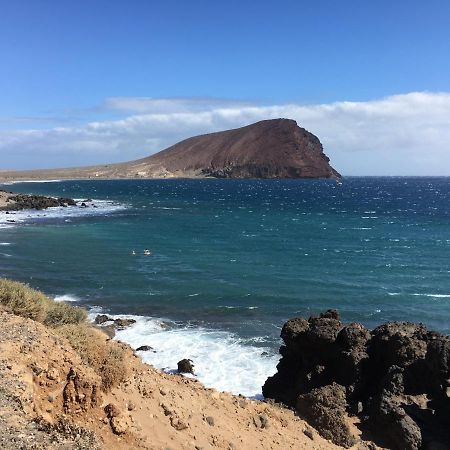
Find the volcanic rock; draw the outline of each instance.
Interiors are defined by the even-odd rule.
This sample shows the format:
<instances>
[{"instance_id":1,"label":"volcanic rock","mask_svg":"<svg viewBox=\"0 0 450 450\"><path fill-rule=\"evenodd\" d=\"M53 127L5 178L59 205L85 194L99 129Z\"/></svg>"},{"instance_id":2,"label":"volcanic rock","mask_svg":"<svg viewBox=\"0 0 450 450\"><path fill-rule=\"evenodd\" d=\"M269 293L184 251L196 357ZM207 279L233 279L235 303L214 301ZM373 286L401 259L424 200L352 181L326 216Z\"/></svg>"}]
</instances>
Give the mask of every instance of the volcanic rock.
<instances>
[{"instance_id":1,"label":"volcanic rock","mask_svg":"<svg viewBox=\"0 0 450 450\"><path fill-rule=\"evenodd\" d=\"M369 429L382 446L394 449L419 449L430 444L450 447L450 399L448 395L450 384L450 341L448 337L435 332L428 331L424 325L405 322L393 322L382 325L370 332L360 324L343 325L336 311L328 311L317 317L289 319L282 329L281 334L284 344L280 349L282 357L277 367L278 371L274 376L268 378L263 387L264 396L296 408L297 412L311 422L323 436L340 445L349 446L353 439L344 426L346 413L358 415L364 429Z\"/></svg>"},{"instance_id":2,"label":"volcanic rock","mask_svg":"<svg viewBox=\"0 0 450 450\"><path fill-rule=\"evenodd\" d=\"M181 359L177 364L179 373L189 373L193 374L194 372L194 365L190 359Z\"/></svg>"},{"instance_id":3,"label":"volcanic rock","mask_svg":"<svg viewBox=\"0 0 450 450\"><path fill-rule=\"evenodd\" d=\"M138 351L149 351L153 350L153 347L152 347L148 345L143 345L139 347L135 350Z\"/></svg>"}]
</instances>

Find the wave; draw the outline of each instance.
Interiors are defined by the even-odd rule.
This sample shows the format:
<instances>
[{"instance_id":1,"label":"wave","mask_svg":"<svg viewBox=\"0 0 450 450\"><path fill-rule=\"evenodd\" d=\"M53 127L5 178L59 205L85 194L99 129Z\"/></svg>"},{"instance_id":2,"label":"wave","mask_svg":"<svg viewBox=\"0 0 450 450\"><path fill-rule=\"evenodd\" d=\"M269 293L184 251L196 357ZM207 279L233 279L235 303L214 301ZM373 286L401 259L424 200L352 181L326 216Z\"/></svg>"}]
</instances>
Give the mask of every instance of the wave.
<instances>
[{"instance_id":1,"label":"wave","mask_svg":"<svg viewBox=\"0 0 450 450\"><path fill-rule=\"evenodd\" d=\"M107 200L100 200L96 199L88 202L84 201L87 207L82 207L83 199L75 199L77 206L73 206L63 207L64 206L53 207L43 210L32 210L10 211L6 215L6 211L0 211L0 228L12 227L32 221L47 219L94 216L106 215L116 211L126 209L127 205Z\"/></svg>"},{"instance_id":2,"label":"wave","mask_svg":"<svg viewBox=\"0 0 450 450\"><path fill-rule=\"evenodd\" d=\"M268 377L275 373L279 357L269 348L248 345L249 342L257 342L251 338L246 341L229 332L193 327L181 327L174 323L163 319L131 315L109 315L113 318L131 318L137 322L126 329L117 331L115 339L128 343L135 349L142 345L150 345L155 351L143 352L138 352L144 361L169 373L176 371L178 361L184 358L192 359L194 365L195 375L205 386L219 390L256 398L262 398L262 386ZM91 311L90 317L94 319L96 313L100 312L99 307Z\"/></svg>"},{"instance_id":3,"label":"wave","mask_svg":"<svg viewBox=\"0 0 450 450\"><path fill-rule=\"evenodd\" d=\"M450 294L443 294L423 293L410 293L392 292L387 292L388 295L393 296L403 295L418 296L428 297L435 298L450 298Z\"/></svg>"},{"instance_id":4,"label":"wave","mask_svg":"<svg viewBox=\"0 0 450 450\"><path fill-rule=\"evenodd\" d=\"M58 295L54 297L54 301L57 302L76 302L80 301L80 299L73 295L67 294L63 294L65 295Z\"/></svg>"},{"instance_id":5,"label":"wave","mask_svg":"<svg viewBox=\"0 0 450 450\"><path fill-rule=\"evenodd\" d=\"M450 298L450 294L440 294L422 293L414 293L410 295L417 296L422 296L436 298Z\"/></svg>"},{"instance_id":6,"label":"wave","mask_svg":"<svg viewBox=\"0 0 450 450\"><path fill-rule=\"evenodd\" d=\"M63 180L57 179L49 179L45 180L21 180L13 181L1 182L0 184L3 185L12 185L22 183L45 183L60 182Z\"/></svg>"}]
</instances>

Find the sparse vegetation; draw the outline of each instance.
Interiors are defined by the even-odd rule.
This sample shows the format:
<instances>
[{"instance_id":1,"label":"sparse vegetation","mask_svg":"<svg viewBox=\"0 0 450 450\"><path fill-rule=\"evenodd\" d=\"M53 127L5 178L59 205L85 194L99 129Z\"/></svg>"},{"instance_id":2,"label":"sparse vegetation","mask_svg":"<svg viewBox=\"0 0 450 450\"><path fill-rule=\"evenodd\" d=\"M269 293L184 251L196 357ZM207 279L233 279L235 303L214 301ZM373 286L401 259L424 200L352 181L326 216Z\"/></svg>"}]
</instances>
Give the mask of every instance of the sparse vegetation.
<instances>
[{"instance_id":1,"label":"sparse vegetation","mask_svg":"<svg viewBox=\"0 0 450 450\"><path fill-rule=\"evenodd\" d=\"M85 322L87 318L87 312L81 308L72 306L65 303L59 303L55 302L40 292L32 288L25 284L7 279L0 279L0 303L5 311L43 323L48 326L54 328L62 325L71 324L77 324Z\"/></svg>"},{"instance_id":2,"label":"sparse vegetation","mask_svg":"<svg viewBox=\"0 0 450 450\"><path fill-rule=\"evenodd\" d=\"M40 322L44 322L50 305L50 300L43 294L22 283L6 279L0 279L0 303L5 311Z\"/></svg>"},{"instance_id":3,"label":"sparse vegetation","mask_svg":"<svg viewBox=\"0 0 450 450\"><path fill-rule=\"evenodd\" d=\"M79 354L84 363L92 367L102 380L102 390L108 391L122 382L126 377L125 350L116 342L106 340L106 336L100 331L88 325L83 324L77 325L63 325L55 330L60 334L67 339L71 345Z\"/></svg>"},{"instance_id":4,"label":"sparse vegetation","mask_svg":"<svg viewBox=\"0 0 450 450\"><path fill-rule=\"evenodd\" d=\"M63 302L58 303L51 301L51 305L48 311L45 319L44 324L51 327L56 327L64 325L85 323L87 319L87 312L83 309L79 307L75 307Z\"/></svg>"},{"instance_id":5,"label":"sparse vegetation","mask_svg":"<svg viewBox=\"0 0 450 450\"><path fill-rule=\"evenodd\" d=\"M68 340L70 344L79 355L85 364L91 367L101 377L103 390L108 391L126 378L125 349L117 342L108 341L105 334L91 326L87 322L87 313L84 309L61 302L56 302L46 296L42 293L22 283L6 279L0 279L0 308L10 313L34 320L54 329L57 333Z\"/></svg>"}]
</instances>

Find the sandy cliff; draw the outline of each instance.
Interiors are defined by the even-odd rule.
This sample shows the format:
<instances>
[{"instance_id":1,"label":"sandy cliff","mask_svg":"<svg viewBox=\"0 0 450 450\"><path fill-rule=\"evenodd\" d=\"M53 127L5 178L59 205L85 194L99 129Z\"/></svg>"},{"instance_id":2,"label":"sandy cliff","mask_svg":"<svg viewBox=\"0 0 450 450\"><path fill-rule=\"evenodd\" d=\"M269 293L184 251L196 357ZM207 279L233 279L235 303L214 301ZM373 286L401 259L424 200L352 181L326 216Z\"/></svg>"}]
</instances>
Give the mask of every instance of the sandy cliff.
<instances>
[{"instance_id":1,"label":"sandy cliff","mask_svg":"<svg viewBox=\"0 0 450 450\"><path fill-rule=\"evenodd\" d=\"M289 410L273 405L207 389L197 381L178 375L166 374L145 364L125 344L127 376L121 383L108 392L102 390L100 377L80 357L67 340L43 324L5 312L1 312L0 345L0 447L6 449L24 448L43 449L132 449L286 449L332 449L338 447L319 436L317 432ZM99 332L98 339L107 339L106 335Z\"/></svg>"}]
</instances>

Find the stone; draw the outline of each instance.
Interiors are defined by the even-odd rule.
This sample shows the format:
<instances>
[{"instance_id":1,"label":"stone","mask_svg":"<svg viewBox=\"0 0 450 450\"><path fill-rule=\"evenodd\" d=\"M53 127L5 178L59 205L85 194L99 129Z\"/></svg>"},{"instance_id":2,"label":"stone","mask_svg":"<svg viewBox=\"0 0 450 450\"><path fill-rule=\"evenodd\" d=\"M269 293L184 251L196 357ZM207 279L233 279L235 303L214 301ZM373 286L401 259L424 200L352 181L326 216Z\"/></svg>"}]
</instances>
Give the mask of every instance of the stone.
<instances>
[{"instance_id":1,"label":"stone","mask_svg":"<svg viewBox=\"0 0 450 450\"><path fill-rule=\"evenodd\" d=\"M333 383L333 384L312 390L310 393L299 396L296 408L299 414L303 417L325 438L330 440L337 445L348 448L355 444L356 440L349 428L347 421L346 406L347 408L346 396L346 392L343 386Z\"/></svg>"},{"instance_id":2,"label":"stone","mask_svg":"<svg viewBox=\"0 0 450 450\"><path fill-rule=\"evenodd\" d=\"M181 359L177 364L179 374L180 373L189 373L194 374L194 365L191 359Z\"/></svg>"},{"instance_id":3,"label":"stone","mask_svg":"<svg viewBox=\"0 0 450 450\"><path fill-rule=\"evenodd\" d=\"M110 423L111 428L115 434L121 435L126 433L128 429L128 424L125 418L120 416L115 416L111 418Z\"/></svg>"},{"instance_id":4,"label":"stone","mask_svg":"<svg viewBox=\"0 0 450 450\"><path fill-rule=\"evenodd\" d=\"M108 316L103 314L100 314L96 316L94 321L95 323L95 324L99 325L109 321L113 321L113 319Z\"/></svg>"},{"instance_id":5,"label":"stone","mask_svg":"<svg viewBox=\"0 0 450 450\"><path fill-rule=\"evenodd\" d=\"M153 350L153 347L152 347L148 345L143 345L139 347L135 350L138 351L149 351Z\"/></svg>"},{"instance_id":6,"label":"stone","mask_svg":"<svg viewBox=\"0 0 450 450\"><path fill-rule=\"evenodd\" d=\"M104 410L108 418L118 417L121 416L121 413L119 408L115 405L111 403L104 407Z\"/></svg>"},{"instance_id":7,"label":"stone","mask_svg":"<svg viewBox=\"0 0 450 450\"><path fill-rule=\"evenodd\" d=\"M117 329L121 330L126 328L135 323L136 323L136 320L134 319L127 319L119 318L114 320L114 324Z\"/></svg>"},{"instance_id":8,"label":"stone","mask_svg":"<svg viewBox=\"0 0 450 450\"><path fill-rule=\"evenodd\" d=\"M267 379L263 387L263 396L292 407L315 426L322 435L343 446L349 446L353 440L344 420L349 412L359 417L361 423L371 434L376 444L390 448L413 449L424 447L430 442L441 442L450 443L450 338L441 334L427 330L424 325L405 322L389 322L369 331L363 325L355 323L343 325L336 311L328 310L317 317L289 319L284 325L281 332L283 344L280 348L281 358L277 366L277 373Z\"/></svg>"}]
</instances>

